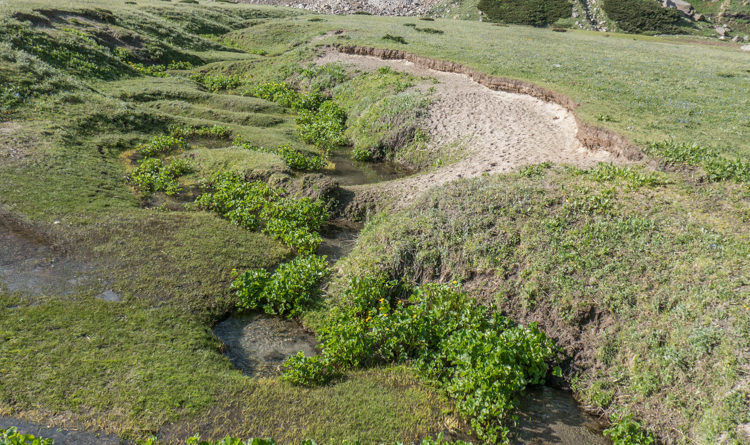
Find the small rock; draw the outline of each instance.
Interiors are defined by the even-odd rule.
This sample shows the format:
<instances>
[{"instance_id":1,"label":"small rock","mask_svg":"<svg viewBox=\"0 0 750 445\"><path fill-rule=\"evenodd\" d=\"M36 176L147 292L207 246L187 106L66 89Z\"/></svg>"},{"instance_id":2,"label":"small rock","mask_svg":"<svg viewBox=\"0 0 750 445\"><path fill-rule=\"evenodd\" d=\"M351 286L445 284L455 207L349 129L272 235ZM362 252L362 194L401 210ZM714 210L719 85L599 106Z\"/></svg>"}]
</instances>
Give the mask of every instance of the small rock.
<instances>
[{"instance_id":1,"label":"small rock","mask_svg":"<svg viewBox=\"0 0 750 445\"><path fill-rule=\"evenodd\" d=\"M118 294L111 290L107 290L96 296L96 298L104 301L113 302L120 302L122 298Z\"/></svg>"},{"instance_id":2,"label":"small rock","mask_svg":"<svg viewBox=\"0 0 750 445\"><path fill-rule=\"evenodd\" d=\"M740 444L750 444L750 423L744 423L746 424L741 424L737 426L737 434Z\"/></svg>"},{"instance_id":3,"label":"small rock","mask_svg":"<svg viewBox=\"0 0 750 445\"><path fill-rule=\"evenodd\" d=\"M693 19L696 21L700 21L704 20L704 16L702 14L698 13L697 13L693 15Z\"/></svg>"},{"instance_id":4,"label":"small rock","mask_svg":"<svg viewBox=\"0 0 750 445\"><path fill-rule=\"evenodd\" d=\"M724 36L727 34L728 30L723 26L717 26L716 28L715 26L715 31L718 35L723 36Z\"/></svg>"},{"instance_id":5,"label":"small rock","mask_svg":"<svg viewBox=\"0 0 750 445\"><path fill-rule=\"evenodd\" d=\"M685 17L689 18L693 18L695 11L692 5L686 1L682 0L663 0L662 5L666 8L671 8L676 9Z\"/></svg>"},{"instance_id":6,"label":"small rock","mask_svg":"<svg viewBox=\"0 0 750 445\"><path fill-rule=\"evenodd\" d=\"M738 43L743 41L742 37L738 36L734 36L731 40L734 42Z\"/></svg>"}]
</instances>

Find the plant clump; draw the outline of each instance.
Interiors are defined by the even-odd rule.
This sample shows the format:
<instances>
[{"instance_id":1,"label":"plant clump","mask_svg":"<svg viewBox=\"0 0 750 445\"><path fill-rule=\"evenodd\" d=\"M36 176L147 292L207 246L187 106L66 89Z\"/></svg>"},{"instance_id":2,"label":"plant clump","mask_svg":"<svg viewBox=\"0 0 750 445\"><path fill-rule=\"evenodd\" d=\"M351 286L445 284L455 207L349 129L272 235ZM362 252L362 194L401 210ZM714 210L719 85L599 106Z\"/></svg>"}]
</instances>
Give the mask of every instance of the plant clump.
<instances>
[{"instance_id":1,"label":"plant clump","mask_svg":"<svg viewBox=\"0 0 750 445\"><path fill-rule=\"evenodd\" d=\"M158 158L147 158L142 160L134 170L127 176L127 181L140 191L146 195L158 191L162 191L171 196L180 192L181 188L177 179L181 176L194 171L195 167L189 159L179 158L167 163Z\"/></svg>"},{"instance_id":2,"label":"plant clump","mask_svg":"<svg viewBox=\"0 0 750 445\"><path fill-rule=\"evenodd\" d=\"M558 19L570 17L572 13L572 7L570 2L566 0L480 0L477 7L481 11L492 21L517 24L537 26L547 26L557 21Z\"/></svg>"},{"instance_id":3,"label":"plant clump","mask_svg":"<svg viewBox=\"0 0 750 445\"><path fill-rule=\"evenodd\" d=\"M662 7L661 2L654 0L604 0L602 6L609 18L615 21L620 29L629 33L657 32L658 33L678 33L681 19L679 12L675 9Z\"/></svg>"},{"instance_id":4,"label":"plant clump","mask_svg":"<svg viewBox=\"0 0 750 445\"><path fill-rule=\"evenodd\" d=\"M263 269L256 269L247 271L239 275L232 283L232 287L238 299L237 306L242 309L249 310L263 310L266 314L283 315L291 317L299 315L303 309L310 305L320 293L319 285L329 272L326 256L308 255L299 255L292 260L280 265L273 274Z\"/></svg>"},{"instance_id":5,"label":"plant clump","mask_svg":"<svg viewBox=\"0 0 750 445\"><path fill-rule=\"evenodd\" d=\"M210 189L197 198L196 203L201 208L212 211L245 228L252 230L261 230L286 244L300 253L311 253L315 251L322 240L319 230L327 217L326 205L320 200L315 200L305 197L300 198L287 196L284 191L262 182L247 182L239 175L232 173L219 173L212 178L208 185Z\"/></svg>"},{"instance_id":6,"label":"plant clump","mask_svg":"<svg viewBox=\"0 0 750 445\"><path fill-rule=\"evenodd\" d=\"M184 139L180 136L175 136L170 134L168 135L160 135L156 136L147 144L143 144L137 147L137 152L145 157L149 157L167 153L186 148L187 145Z\"/></svg>"},{"instance_id":7,"label":"plant clump","mask_svg":"<svg viewBox=\"0 0 750 445\"><path fill-rule=\"evenodd\" d=\"M327 163L325 159L319 155L307 153L303 153L286 144L276 148L270 148L251 144L243 142L242 138L238 137L234 140L233 144L247 150L269 153L278 155L289 168L300 171L312 171L319 170L325 167Z\"/></svg>"},{"instance_id":8,"label":"plant clump","mask_svg":"<svg viewBox=\"0 0 750 445\"><path fill-rule=\"evenodd\" d=\"M353 278L340 301L332 307L323 327L318 331L323 354L311 358L300 354L290 357L285 365L283 379L302 385L320 385L340 376L347 370L389 363L413 362L424 376L437 382L456 402L459 412L470 420L472 428L484 442L508 442L508 415L515 406L515 398L527 385L543 383L551 364L556 362L557 348L535 325L519 326L505 317L479 305L454 282L450 284L430 284L410 290L401 282L366 276Z\"/></svg>"},{"instance_id":9,"label":"plant clump","mask_svg":"<svg viewBox=\"0 0 750 445\"><path fill-rule=\"evenodd\" d=\"M292 109L299 113L296 120L298 127L298 134L303 141L316 146L325 153L330 153L333 149L346 143L345 134L347 117L345 112L339 105L316 90L306 93L302 93L295 90L288 84L271 82L254 86L247 93L252 96L271 101ZM336 77L338 73L330 75ZM308 72L308 76L314 75Z\"/></svg>"}]
</instances>

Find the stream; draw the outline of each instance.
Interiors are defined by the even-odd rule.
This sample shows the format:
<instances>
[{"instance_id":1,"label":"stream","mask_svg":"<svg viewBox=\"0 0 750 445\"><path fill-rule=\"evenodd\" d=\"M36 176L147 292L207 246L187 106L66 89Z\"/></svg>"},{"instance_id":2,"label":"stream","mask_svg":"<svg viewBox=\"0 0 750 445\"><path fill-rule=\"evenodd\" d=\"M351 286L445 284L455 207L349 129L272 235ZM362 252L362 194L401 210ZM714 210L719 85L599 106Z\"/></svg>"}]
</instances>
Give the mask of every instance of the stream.
<instances>
[{"instance_id":1,"label":"stream","mask_svg":"<svg viewBox=\"0 0 750 445\"><path fill-rule=\"evenodd\" d=\"M288 357L302 351L308 356L318 354L316 338L296 321L254 313L250 314L234 314L214 326L214 334L224 343L224 352L236 369L251 377L271 377L280 374L280 367ZM29 234L16 230L0 221L0 254L0 289L40 296L47 292L69 294L91 280L92 267L59 254ZM519 419L514 444L525 445L604 445L612 443L602 435L603 424L596 418L585 413L577 403L570 392L546 386L529 388L522 397L517 415ZM370 164L351 161L345 153L337 153L331 158L337 167L328 174L342 185L360 185L396 179L405 176L408 172L393 165L385 164ZM115 437L94 432L51 427L6 416L0 416L0 429L15 426L22 432L55 439L55 445L85 445L126 443ZM326 255L332 263L349 254L355 245L362 224L339 220L328 222L322 232L324 240L317 253ZM114 302L119 301L119 295L105 290L98 298Z\"/></svg>"},{"instance_id":2,"label":"stream","mask_svg":"<svg viewBox=\"0 0 750 445\"><path fill-rule=\"evenodd\" d=\"M309 356L318 352L314 335L307 331L296 321L259 314L241 315L235 314L215 326L213 331L226 347L226 355L237 369L249 376L271 376L280 374L280 367L287 357L302 351ZM601 434L606 425L597 418L586 413L575 400L571 392L547 386L529 387L522 396L517 413L518 419L513 445L607 445L612 443ZM356 162L349 159L346 153L339 152L331 156L336 168L327 174L341 185L362 185L402 178L410 173L392 164ZM333 263L349 254L354 247L362 224L341 220L329 221L322 231L323 241L317 253L325 256Z\"/></svg>"}]
</instances>

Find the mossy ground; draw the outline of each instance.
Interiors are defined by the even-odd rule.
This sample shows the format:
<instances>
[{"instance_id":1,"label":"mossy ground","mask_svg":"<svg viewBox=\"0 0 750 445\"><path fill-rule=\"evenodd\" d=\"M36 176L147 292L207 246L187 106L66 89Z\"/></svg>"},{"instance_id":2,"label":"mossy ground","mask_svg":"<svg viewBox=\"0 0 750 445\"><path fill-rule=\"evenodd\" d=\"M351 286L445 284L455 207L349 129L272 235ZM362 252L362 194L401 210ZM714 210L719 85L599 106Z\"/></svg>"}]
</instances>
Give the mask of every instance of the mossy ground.
<instances>
[{"instance_id":1,"label":"mossy ground","mask_svg":"<svg viewBox=\"0 0 750 445\"><path fill-rule=\"evenodd\" d=\"M137 0L136 6L113 0L79 0L50 11L48 2L32 0L2 5L2 30L20 26L11 17L32 14L31 37L68 41L59 57L10 46L11 33L0 33L0 83L3 87L0 133L0 206L47 232L65 251L98 265L96 275L125 298L120 304L95 300L93 290L66 297L51 295L33 298L2 292L0 335L0 413L98 428L138 438L160 431L169 439L193 433L273 436L279 440L359 438L365 442L411 440L443 429L445 404L401 367L353 372L343 383L306 391L272 379L252 380L231 369L209 327L233 307L228 285L231 268L273 267L291 252L265 235L243 231L216 216L175 207L171 210L147 209L123 179L127 166L121 155L175 124L225 125L252 144L314 149L297 141L293 117L275 104L226 92L212 93L187 76L192 73L239 75L246 83L286 79L314 56L317 44L350 43L402 49L435 58L453 60L488 73L527 80L567 94L580 103L580 118L621 132L639 142L669 138L709 146L731 157L746 159L750 153L750 89L749 54L730 47L699 45L682 39L539 29L437 19L429 24L445 34L420 33L404 25L416 19L361 16L321 17L292 10L208 2L188 3ZM663 173L666 183L637 187L621 179L594 180L589 175L556 167L551 170L457 182L401 213L372 220L346 266L351 271L377 269L418 280L464 279L491 303L522 318L549 307L554 332L591 324L586 314L602 314L607 323L581 360L574 382L584 399L608 410L627 408L663 437L709 442L747 421L748 281L748 193L745 184L708 183L687 173ZM201 172L220 169L289 175L274 155L196 144L180 156L194 156ZM120 59L115 48L124 48L137 60L167 63L172 59L193 61L197 68L163 78L141 76ZM407 45L381 40L385 33L404 36Z\"/></svg>"}]
</instances>

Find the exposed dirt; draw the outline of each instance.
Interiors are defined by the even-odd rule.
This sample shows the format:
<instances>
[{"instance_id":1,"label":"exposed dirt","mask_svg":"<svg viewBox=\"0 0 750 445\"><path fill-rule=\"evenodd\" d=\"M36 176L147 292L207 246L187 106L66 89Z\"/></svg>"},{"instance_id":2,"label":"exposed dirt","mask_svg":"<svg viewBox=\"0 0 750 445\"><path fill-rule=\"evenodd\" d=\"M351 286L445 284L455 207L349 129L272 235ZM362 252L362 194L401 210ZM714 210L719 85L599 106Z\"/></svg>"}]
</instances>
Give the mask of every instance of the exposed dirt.
<instances>
[{"instance_id":1,"label":"exposed dirt","mask_svg":"<svg viewBox=\"0 0 750 445\"><path fill-rule=\"evenodd\" d=\"M434 95L437 99L431 105L423 125L429 134L431 147L458 144L465 153L460 161L431 171L401 179L363 187L351 187L357 196L345 213L350 214L360 212L364 202L377 202L381 207L383 197L388 196L388 207L396 209L407 206L426 190L460 178L469 178L487 174L506 173L527 165L548 161L587 167L603 162L624 163L629 161L621 148L605 149L591 140L581 141L581 133L575 114L553 100L546 101L533 95L498 91L479 83L468 74L438 71L407 60L347 54L331 49L318 59L318 63L337 62L352 65L358 69L371 71L386 66L418 76L427 76L437 79Z\"/></svg>"},{"instance_id":2,"label":"exposed dirt","mask_svg":"<svg viewBox=\"0 0 750 445\"><path fill-rule=\"evenodd\" d=\"M54 439L54 445L113 445L128 444L129 442L120 439L115 436L86 431L53 427L25 421L12 417L0 416L0 429L4 429L13 426L17 427L18 431L24 434L32 434L38 437L49 438Z\"/></svg>"},{"instance_id":3,"label":"exposed dirt","mask_svg":"<svg viewBox=\"0 0 750 445\"><path fill-rule=\"evenodd\" d=\"M342 14L365 13L377 15L413 16L426 14L438 4L441 0L240 0L247 3L295 7L325 14Z\"/></svg>"},{"instance_id":4,"label":"exposed dirt","mask_svg":"<svg viewBox=\"0 0 750 445\"><path fill-rule=\"evenodd\" d=\"M0 214L0 282L0 286L11 292L20 292L34 296L51 295L67 295L80 288L94 283L92 266L78 260L65 255L53 247L51 242L43 236L21 226L10 219Z\"/></svg>"}]
</instances>

